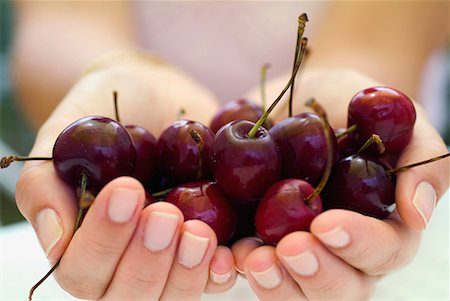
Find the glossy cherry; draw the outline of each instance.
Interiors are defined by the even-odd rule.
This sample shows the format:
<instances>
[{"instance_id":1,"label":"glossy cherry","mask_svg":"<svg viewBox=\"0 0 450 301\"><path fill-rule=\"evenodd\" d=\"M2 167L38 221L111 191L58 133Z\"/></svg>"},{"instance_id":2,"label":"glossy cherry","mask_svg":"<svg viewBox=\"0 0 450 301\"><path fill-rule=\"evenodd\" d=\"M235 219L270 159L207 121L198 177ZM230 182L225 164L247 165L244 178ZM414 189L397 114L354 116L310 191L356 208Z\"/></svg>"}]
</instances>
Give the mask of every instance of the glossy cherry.
<instances>
[{"instance_id":1,"label":"glossy cherry","mask_svg":"<svg viewBox=\"0 0 450 301\"><path fill-rule=\"evenodd\" d=\"M164 130L157 142L158 154L158 166L160 171L167 181L167 185L175 185L194 181L202 179L207 179L211 177L211 164L210 159L211 149L214 138L214 133L207 127L200 122L187 120L178 120Z\"/></svg>"},{"instance_id":2,"label":"glossy cherry","mask_svg":"<svg viewBox=\"0 0 450 301\"><path fill-rule=\"evenodd\" d=\"M81 178L83 173L87 175L87 189L93 192L97 192L110 181L117 177L125 175L132 175L135 169L136 153L133 142L127 130L119 123L107 117L92 116L79 119L64 129L56 139L53 150L53 163L58 176L73 187L79 187Z\"/></svg>"},{"instance_id":3,"label":"glossy cherry","mask_svg":"<svg viewBox=\"0 0 450 301\"><path fill-rule=\"evenodd\" d=\"M213 229L217 236L218 244L226 244L231 238L236 230L237 220L237 215L231 201L225 197L214 182L204 181L198 181L180 185L172 190L167 196L166 201L174 204L181 210L186 220L197 219L205 222Z\"/></svg>"},{"instance_id":4,"label":"glossy cherry","mask_svg":"<svg viewBox=\"0 0 450 301\"><path fill-rule=\"evenodd\" d=\"M386 154L398 154L404 149L411 139L416 118L416 114L414 106L410 98L401 92L392 88L379 86L366 89L359 92L354 96L349 104L348 111L348 127L356 125L356 131L350 133L356 149L362 146L372 134L376 134L380 136L386 148ZM378 154L374 146L371 150L374 155Z\"/></svg>"},{"instance_id":5,"label":"glossy cherry","mask_svg":"<svg viewBox=\"0 0 450 301\"><path fill-rule=\"evenodd\" d=\"M128 131L133 141L136 152L136 166L134 171L133 176L137 179L146 187L151 186L157 179L157 140L154 135L144 128L139 126L133 125L125 125L125 127Z\"/></svg>"},{"instance_id":6,"label":"glossy cherry","mask_svg":"<svg viewBox=\"0 0 450 301\"><path fill-rule=\"evenodd\" d=\"M241 99L232 100L225 103L214 116L210 123L210 128L215 134L223 126L228 123L235 120L245 120L255 122L263 115L264 111L262 107L258 105L253 101L245 98L239 98ZM267 119L263 125L268 130L272 125L271 119Z\"/></svg>"},{"instance_id":7,"label":"glossy cherry","mask_svg":"<svg viewBox=\"0 0 450 301\"><path fill-rule=\"evenodd\" d=\"M387 172L388 169L378 160L368 155L353 155L343 159L334 166L332 173L326 187L326 192L324 196L324 206L328 209L337 208L351 210L366 215L381 219L388 217L395 207L395 178Z\"/></svg>"},{"instance_id":8,"label":"glossy cherry","mask_svg":"<svg viewBox=\"0 0 450 301\"><path fill-rule=\"evenodd\" d=\"M277 143L279 147L282 164L282 174L283 178L298 178L303 179L315 185L320 181L326 168L328 155L328 150L321 119L316 113L302 113L301 114L282 120L269 130L270 133ZM337 142L333 133L331 139L333 158L333 164L337 156ZM327 121L324 121L328 127L328 131L333 132Z\"/></svg>"},{"instance_id":9,"label":"glossy cherry","mask_svg":"<svg viewBox=\"0 0 450 301\"><path fill-rule=\"evenodd\" d=\"M267 130L262 127L258 128L254 137L249 137L248 133L253 128L255 124L249 121L241 121L232 121L221 128L214 139L212 155L213 161L213 173L219 187L226 195L234 199L242 201L254 201L259 199L270 186L280 178L281 166L278 146Z\"/></svg>"},{"instance_id":10,"label":"glossy cherry","mask_svg":"<svg viewBox=\"0 0 450 301\"><path fill-rule=\"evenodd\" d=\"M322 212L322 201L319 195L308 201L304 200L314 192L314 187L306 181L298 179L286 179L276 183L267 190L260 202L257 209L255 217L256 231L258 236L262 239L264 243L275 245L287 234L296 231L309 231L311 222L316 216Z\"/></svg>"}]
</instances>

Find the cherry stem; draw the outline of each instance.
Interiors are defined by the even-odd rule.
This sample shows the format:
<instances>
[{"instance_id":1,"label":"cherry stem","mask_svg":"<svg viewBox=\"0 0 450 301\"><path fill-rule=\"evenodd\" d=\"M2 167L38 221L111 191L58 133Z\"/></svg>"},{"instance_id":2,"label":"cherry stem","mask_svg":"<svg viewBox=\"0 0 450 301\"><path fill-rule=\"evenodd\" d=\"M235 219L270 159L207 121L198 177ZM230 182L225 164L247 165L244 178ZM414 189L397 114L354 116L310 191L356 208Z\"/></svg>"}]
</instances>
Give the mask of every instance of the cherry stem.
<instances>
[{"instance_id":1,"label":"cherry stem","mask_svg":"<svg viewBox=\"0 0 450 301\"><path fill-rule=\"evenodd\" d=\"M270 68L270 64L266 63L261 67L261 72L260 87L261 101L261 105L264 112L266 108L266 95L265 86L267 75L267 68L268 70Z\"/></svg>"},{"instance_id":2,"label":"cherry stem","mask_svg":"<svg viewBox=\"0 0 450 301\"><path fill-rule=\"evenodd\" d=\"M298 17L298 28L297 33L296 46L293 65L293 69L292 72L294 72L296 64L297 64L297 59L300 51L299 50L302 38L303 38L304 30L305 26L308 21L307 15L304 13ZM295 79L294 79L291 86L290 90L289 103L289 117L292 117L293 113L293 95L294 91Z\"/></svg>"},{"instance_id":3,"label":"cherry stem","mask_svg":"<svg viewBox=\"0 0 450 301\"><path fill-rule=\"evenodd\" d=\"M444 154L433 158L418 162L404 166L393 169L388 170L387 173L390 175L400 172L405 171L411 168L426 164L434 162L445 158L450 156L450 152L445 154Z\"/></svg>"},{"instance_id":4,"label":"cherry stem","mask_svg":"<svg viewBox=\"0 0 450 301\"><path fill-rule=\"evenodd\" d=\"M87 185L87 174L84 172L82 172L81 187L80 186L81 191L80 195L79 204L80 204L73 232L73 235L78 230L82 222L85 211L89 207L93 200L92 193L86 189ZM58 260L44 276L30 289L28 299L30 301L32 300L32 297L35 291L54 271L59 265L62 258L62 255ZM86 208L86 206L88 203L87 199L92 200Z\"/></svg>"},{"instance_id":5,"label":"cherry stem","mask_svg":"<svg viewBox=\"0 0 450 301\"><path fill-rule=\"evenodd\" d=\"M333 164L333 153L331 136L330 129L325 118L320 118L321 121L326 143L327 153L327 157L326 168L322 177L319 183L311 194L305 198L305 202L310 205L314 199L321 193L325 186L330 176Z\"/></svg>"},{"instance_id":6,"label":"cherry stem","mask_svg":"<svg viewBox=\"0 0 450 301\"><path fill-rule=\"evenodd\" d=\"M150 194L154 197L159 197L167 194L171 192L174 188L172 187L167 189L154 193Z\"/></svg>"},{"instance_id":7,"label":"cherry stem","mask_svg":"<svg viewBox=\"0 0 450 301\"><path fill-rule=\"evenodd\" d=\"M372 134L372 135L357 152L356 155L358 155L366 150L374 143L378 144L377 145L379 154L383 154L385 150L385 146L380 136L375 134Z\"/></svg>"},{"instance_id":8,"label":"cherry stem","mask_svg":"<svg viewBox=\"0 0 450 301\"><path fill-rule=\"evenodd\" d=\"M114 108L115 110L115 117L116 121L120 123L119 113L118 106L118 93L117 91L113 91Z\"/></svg>"},{"instance_id":9,"label":"cherry stem","mask_svg":"<svg viewBox=\"0 0 450 301\"><path fill-rule=\"evenodd\" d=\"M264 123L268 116L272 111L284 95L292 84L301 64L300 65L307 43L307 38L302 38L302 42L301 51L300 55L298 57L296 66L294 72L293 72L289 81L284 88L280 94L274 101L271 105L258 120L254 126L251 129L248 134L248 138L253 138L256 134L258 130L262 125Z\"/></svg>"},{"instance_id":10,"label":"cherry stem","mask_svg":"<svg viewBox=\"0 0 450 301\"><path fill-rule=\"evenodd\" d=\"M202 157L205 145L204 141L200 134L194 129L189 129L188 131L191 136L191 137L195 143L199 153L198 167L197 172L197 180L201 179L202 178L202 174L203 162Z\"/></svg>"},{"instance_id":11,"label":"cherry stem","mask_svg":"<svg viewBox=\"0 0 450 301\"><path fill-rule=\"evenodd\" d=\"M325 109L318 103L314 97L310 97L305 103L306 106L311 108L317 114L324 119L328 121L327 115Z\"/></svg>"},{"instance_id":12,"label":"cherry stem","mask_svg":"<svg viewBox=\"0 0 450 301\"><path fill-rule=\"evenodd\" d=\"M6 168L13 162L18 161L26 161L45 160L52 160L52 157L29 157L13 155L9 155L11 156L6 156L1 158L0 163L0 167L1 169Z\"/></svg>"},{"instance_id":13,"label":"cherry stem","mask_svg":"<svg viewBox=\"0 0 450 301\"><path fill-rule=\"evenodd\" d=\"M337 134L336 133L336 138L339 139L344 136L354 132L357 130L357 124L355 124L351 126L344 131Z\"/></svg>"}]
</instances>

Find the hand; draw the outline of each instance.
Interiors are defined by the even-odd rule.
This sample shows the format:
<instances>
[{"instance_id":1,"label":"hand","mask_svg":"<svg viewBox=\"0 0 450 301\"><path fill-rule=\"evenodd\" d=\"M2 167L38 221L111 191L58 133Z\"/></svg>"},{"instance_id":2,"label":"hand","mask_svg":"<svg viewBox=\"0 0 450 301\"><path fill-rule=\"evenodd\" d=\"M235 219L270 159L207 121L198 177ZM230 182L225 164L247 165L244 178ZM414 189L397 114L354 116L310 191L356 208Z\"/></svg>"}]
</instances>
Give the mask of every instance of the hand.
<instances>
[{"instance_id":1,"label":"hand","mask_svg":"<svg viewBox=\"0 0 450 301\"><path fill-rule=\"evenodd\" d=\"M244 273L257 296L262 300L365 300L370 297L379 278L386 274L407 264L414 257L420 241L420 230L425 229L436 203L449 187L449 175L439 171L447 167L449 162L444 160L402 172L397 175L396 197L397 209L391 216L384 220L379 220L346 210L329 210L316 217L311 226L311 232L294 232L283 238L276 247L265 246L253 239L244 239L236 243L232 248L236 261L236 267ZM352 96L362 89L380 84L371 79L352 71L345 70L331 72L319 71L303 75L303 81L297 85L298 96L296 100L313 96L327 109L332 126L341 127L345 126L347 105ZM439 135L428 122L421 106L416 103L417 117L414 134L411 142L401 155L397 165L400 166L430 158L447 152L446 147ZM283 79L268 86L268 91L279 91L287 80ZM286 109L277 112L278 119L287 116ZM305 109L297 103L297 111ZM274 94L267 99L274 99Z\"/></svg>"},{"instance_id":2,"label":"hand","mask_svg":"<svg viewBox=\"0 0 450 301\"><path fill-rule=\"evenodd\" d=\"M62 256L59 266L55 271L55 277L61 286L70 293L79 298L110 300L134 300L199 299L204 291L219 292L231 287L236 276L232 254L228 248L217 246L217 239L212 229L201 221L184 221L182 213L173 205L166 203L155 203L143 209L145 193L141 184L133 178L121 177L112 181L101 190L86 215L80 228L73 234L77 209L77 200L73 189L58 178L51 162L26 162L17 186L17 202L19 209L34 228L41 244L50 262L54 264ZM31 155L51 155L53 144L61 130L76 119L88 115L100 115L114 117L112 91L118 91L121 120L145 127L156 135L176 118L178 111L184 107L187 118L207 122L206 112L216 111L216 104L212 95L174 68L163 65L150 65L133 62L114 65L101 70L97 70L82 77L39 131Z\"/></svg>"}]
</instances>

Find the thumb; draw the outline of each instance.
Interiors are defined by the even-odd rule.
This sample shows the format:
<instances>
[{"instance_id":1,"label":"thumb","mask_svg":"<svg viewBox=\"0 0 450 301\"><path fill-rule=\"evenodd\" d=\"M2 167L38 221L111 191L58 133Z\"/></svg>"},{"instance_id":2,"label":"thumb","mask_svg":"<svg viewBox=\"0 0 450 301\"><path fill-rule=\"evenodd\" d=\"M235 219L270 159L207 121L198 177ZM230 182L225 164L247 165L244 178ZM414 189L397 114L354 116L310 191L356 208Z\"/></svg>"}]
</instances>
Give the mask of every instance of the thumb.
<instances>
[{"instance_id":1,"label":"thumb","mask_svg":"<svg viewBox=\"0 0 450 301\"><path fill-rule=\"evenodd\" d=\"M403 171L397 173L396 197L397 207L400 215L404 222L411 228L417 230L421 230L425 229L439 200L449 188L450 167L449 162L449 157L445 159L422 165ZM432 126L427 119L423 110L419 105L415 104L417 113L417 118L412 139L398 160L397 167L405 166L414 163L426 160L447 153L448 149L439 134Z\"/></svg>"}]
</instances>

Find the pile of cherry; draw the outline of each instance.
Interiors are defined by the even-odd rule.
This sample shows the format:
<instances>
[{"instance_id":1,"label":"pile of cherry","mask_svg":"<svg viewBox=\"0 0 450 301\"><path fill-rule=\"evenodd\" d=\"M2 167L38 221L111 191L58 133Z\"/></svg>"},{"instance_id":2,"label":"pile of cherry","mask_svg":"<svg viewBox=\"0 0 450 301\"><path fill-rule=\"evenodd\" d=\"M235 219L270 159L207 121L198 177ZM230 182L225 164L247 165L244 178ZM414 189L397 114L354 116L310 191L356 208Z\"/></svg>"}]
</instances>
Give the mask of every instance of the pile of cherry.
<instances>
[{"instance_id":1,"label":"pile of cherry","mask_svg":"<svg viewBox=\"0 0 450 301\"><path fill-rule=\"evenodd\" d=\"M144 128L134 125L126 125L108 117L92 116L79 119L62 131L55 142L52 158L24 158L13 156L2 158L2 168L14 160L51 159L59 177L78 191L81 214L85 213L97 193L111 180L120 176L133 176L143 184L147 192L147 205L157 201L167 201L181 208L186 220L199 219L210 225L217 235L219 243L227 244L243 237L257 235L267 244L275 244L284 236L293 231L308 231L311 221L324 210L332 208L343 208L381 219L386 218L395 208L395 170L385 164L394 161L411 139L416 116L413 104L406 95L389 87L374 87L358 92L350 102L348 109L348 129L343 132L331 128L323 114L308 112L289 117L274 125L269 119L264 119L262 108L250 100L241 99L228 102L216 113L209 126L190 120L177 120L162 132L158 139ZM263 121L263 126L257 126L256 121ZM373 134L377 135L373 145Z\"/></svg>"},{"instance_id":2,"label":"pile of cherry","mask_svg":"<svg viewBox=\"0 0 450 301\"><path fill-rule=\"evenodd\" d=\"M75 121L62 131L55 141L52 156L35 158L14 156L2 157L0 164L2 169L14 161L37 160L51 160L59 177L77 192L79 207L75 231L80 227L84 216L100 190L113 179L122 176L133 176L142 183L147 193L147 205L159 201L171 202L182 211L186 220L197 219L204 221L214 230L220 244L230 244L243 237L258 235L266 244L275 244L283 237L292 231L308 231L312 220L323 211L334 208L351 210L380 219L388 217L395 207L395 174L403 170L447 157L450 153L435 158L394 169L398 156L411 140L416 116L414 105L406 95L394 89L386 87L374 87L358 92L348 104L348 129L332 129L320 104L312 102L313 111L292 116L292 95L294 80L306 51L307 39L302 36L307 18L303 13L299 19L294 65L290 81L267 110L248 99L233 100L223 105L208 126L193 120L177 120L162 132L158 139L146 129L137 125L123 124L119 119L117 107L117 93L114 93L116 117L88 116ZM291 88L289 117L275 124L267 117L289 88ZM59 266L59 260L50 270L30 291L29 297L31 301L34 290Z\"/></svg>"}]
</instances>

